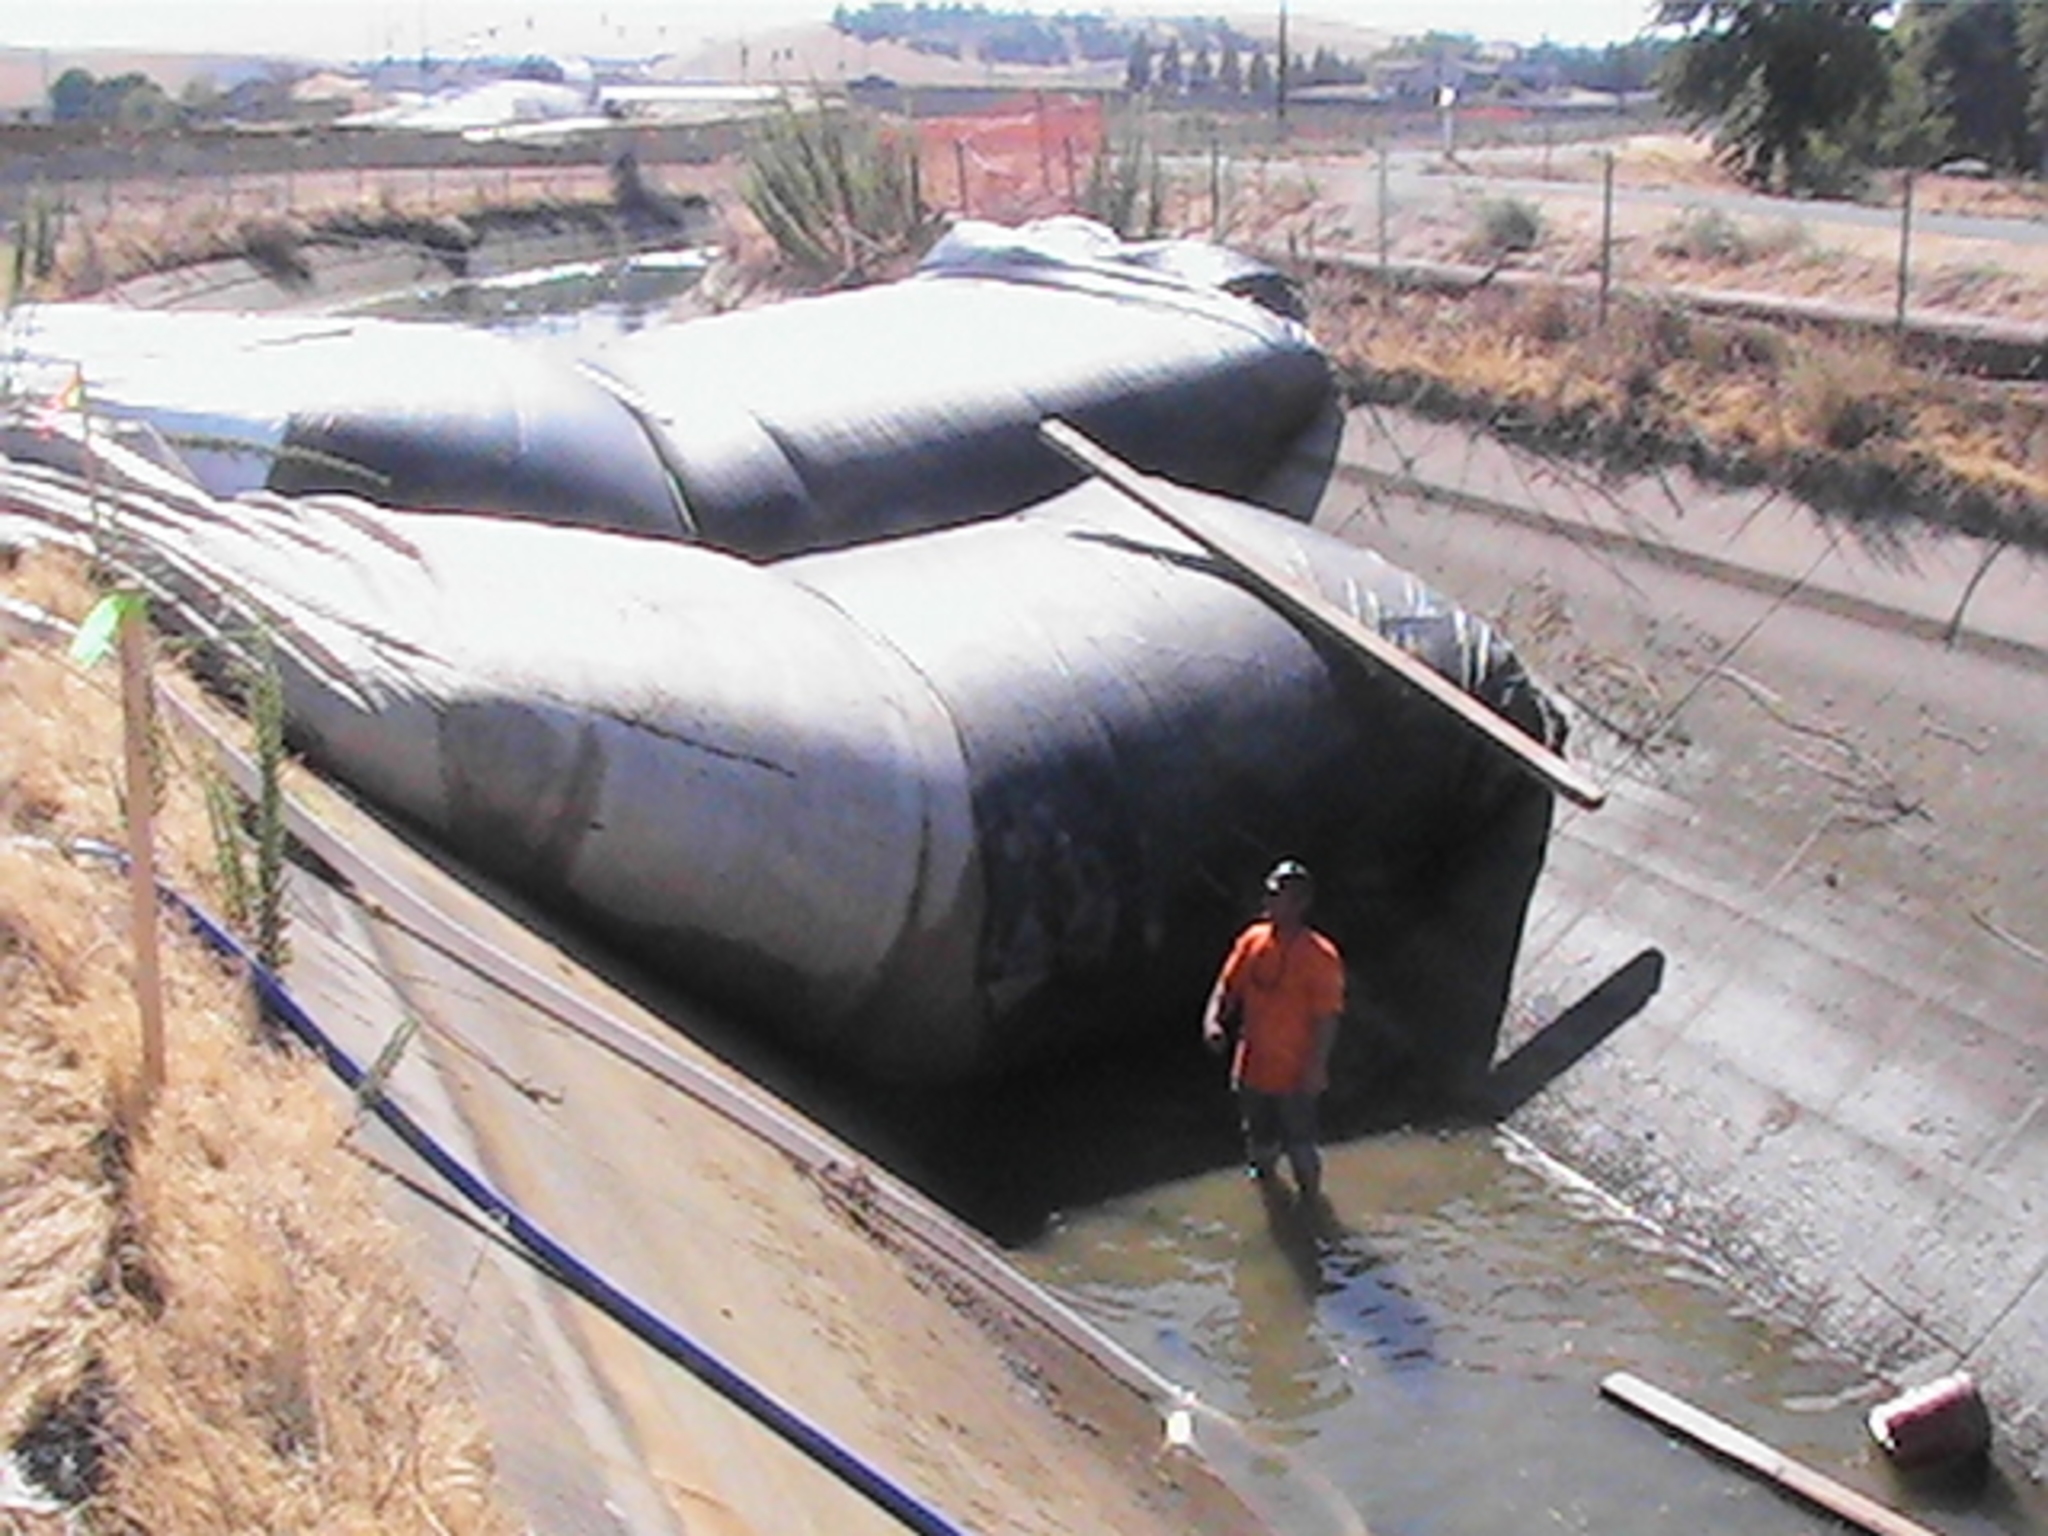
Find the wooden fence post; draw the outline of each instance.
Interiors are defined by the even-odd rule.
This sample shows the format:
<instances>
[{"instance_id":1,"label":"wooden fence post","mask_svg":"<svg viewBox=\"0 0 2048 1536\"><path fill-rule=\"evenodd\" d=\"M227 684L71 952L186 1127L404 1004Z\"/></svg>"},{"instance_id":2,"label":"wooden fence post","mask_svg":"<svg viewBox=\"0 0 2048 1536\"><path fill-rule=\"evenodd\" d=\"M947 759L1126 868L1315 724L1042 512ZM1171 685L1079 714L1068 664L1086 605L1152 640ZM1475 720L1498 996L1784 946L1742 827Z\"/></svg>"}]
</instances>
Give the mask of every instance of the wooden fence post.
<instances>
[{"instance_id":1,"label":"wooden fence post","mask_svg":"<svg viewBox=\"0 0 2048 1536\"><path fill-rule=\"evenodd\" d=\"M123 614L119 634L122 687L132 943L134 948L135 986L142 1038L142 1080L132 1131L148 1115L166 1080L163 1003L158 936L158 908L154 853L155 775L153 769L154 718L147 616L139 599Z\"/></svg>"}]
</instances>

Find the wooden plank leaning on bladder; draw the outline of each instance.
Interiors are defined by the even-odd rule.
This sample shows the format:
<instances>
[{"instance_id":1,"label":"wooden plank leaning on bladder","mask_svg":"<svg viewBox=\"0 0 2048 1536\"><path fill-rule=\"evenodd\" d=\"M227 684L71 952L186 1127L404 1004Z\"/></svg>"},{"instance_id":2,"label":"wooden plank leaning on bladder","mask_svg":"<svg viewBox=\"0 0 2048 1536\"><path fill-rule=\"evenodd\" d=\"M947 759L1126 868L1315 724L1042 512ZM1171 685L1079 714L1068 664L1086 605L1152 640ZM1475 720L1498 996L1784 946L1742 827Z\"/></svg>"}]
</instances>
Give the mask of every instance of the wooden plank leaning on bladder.
<instances>
[{"instance_id":1,"label":"wooden plank leaning on bladder","mask_svg":"<svg viewBox=\"0 0 2048 1536\"><path fill-rule=\"evenodd\" d=\"M1538 741L1365 623L1306 587L1206 518L1202 509L1172 483L1145 473L1109 452L1070 424L1055 418L1041 422L1040 433L1050 446L1201 546L1266 601L1417 689L1495 745L1552 790L1586 809L1597 809L1607 797L1604 789L1545 743Z\"/></svg>"}]
</instances>

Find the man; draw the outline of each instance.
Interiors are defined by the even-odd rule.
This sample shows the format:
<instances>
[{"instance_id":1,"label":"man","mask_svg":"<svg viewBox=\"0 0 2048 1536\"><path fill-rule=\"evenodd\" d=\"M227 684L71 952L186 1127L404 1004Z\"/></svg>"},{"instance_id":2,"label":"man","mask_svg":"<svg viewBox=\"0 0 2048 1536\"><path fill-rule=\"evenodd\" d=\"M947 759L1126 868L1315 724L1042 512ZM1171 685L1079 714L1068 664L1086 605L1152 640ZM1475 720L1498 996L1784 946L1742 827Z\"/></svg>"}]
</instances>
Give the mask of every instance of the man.
<instances>
[{"instance_id":1,"label":"man","mask_svg":"<svg viewBox=\"0 0 2048 1536\"><path fill-rule=\"evenodd\" d=\"M1328 1065L1344 1004L1345 973L1337 945L1307 925L1306 917L1313 898L1313 878L1300 862L1283 858L1265 878L1267 918L1249 925L1238 937L1222 967L1203 1016L1203 1037L1210 1050L1221 1052L1228 1042L1226 1019L1237 1019L1238 1036L1231 1070L1251 1172L1270 1183L1284 1149L1301 1199L1312 1204L1321 1198L1321 1159L1318 1147L1317 1100L1327 1086Z\"/></svg>"}]
</instances>

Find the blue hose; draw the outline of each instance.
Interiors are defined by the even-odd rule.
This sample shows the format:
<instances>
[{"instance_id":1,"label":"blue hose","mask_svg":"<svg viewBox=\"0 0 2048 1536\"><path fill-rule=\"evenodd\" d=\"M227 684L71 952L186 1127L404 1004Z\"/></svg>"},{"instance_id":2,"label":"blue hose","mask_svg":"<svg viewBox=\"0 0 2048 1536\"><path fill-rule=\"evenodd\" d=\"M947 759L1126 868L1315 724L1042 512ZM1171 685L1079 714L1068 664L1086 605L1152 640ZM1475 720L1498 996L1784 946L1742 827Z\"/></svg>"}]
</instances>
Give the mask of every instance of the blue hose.
<instances>
[{"instance_id":1,"label":"blue hose","mask_svg":"<svg viewBox=\"0 0 2048 1536\"><path fill-rule=\"evenodd\" d=\"M247 967L262 1007L323 1058L330 1069L403 1142L534 1259L542 1270L610 1316L839 1479L921 1536L967 1536L966 1529L909 1492L584 1263L463 1164L369 1081L367 1072L325 1033L272 972L260 964L231 932L197 904L169 887L161 887L164 898L180 910L209 945ZM125 862L124 852L100 842L80 841L75 850Z\"/></svg>"}]
</instances>

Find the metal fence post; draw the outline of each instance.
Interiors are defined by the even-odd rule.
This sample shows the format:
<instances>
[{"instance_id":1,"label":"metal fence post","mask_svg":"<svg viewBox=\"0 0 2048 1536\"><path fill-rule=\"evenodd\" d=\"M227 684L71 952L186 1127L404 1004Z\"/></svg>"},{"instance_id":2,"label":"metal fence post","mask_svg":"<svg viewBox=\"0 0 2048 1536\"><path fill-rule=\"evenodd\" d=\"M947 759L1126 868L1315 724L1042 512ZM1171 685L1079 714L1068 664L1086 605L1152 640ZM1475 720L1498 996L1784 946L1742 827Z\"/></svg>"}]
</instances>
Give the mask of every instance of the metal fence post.
<instances>
[{"instance_id":1,"label":"metal fence post","mask_svg":"<svg viewBox=\"0 0 2048 1536\"><path fill-rule=\"evenodd\" d=\"M1600 276L1598 298L1598 323L1603 329L1608 318L1612 281L1614 184L1616 158L1613 151L1609 150L1604 154L1603 173L1602 225L1600 256Z\"/></svg>"},{"instance_id":2,"label":"metal fence post","mask_svg":"<svg viewBox=\"0 0 2048 1536\"><path fill-rule=\"evenodd\" d=\"M1385 282L1390 264L1389 218L1389 145L1383 135L1378 146L1377 167L1377 194L1376 205L1378 256L1381 279Z\"/></svg>"},{"instance_id":3,"label":"metal fence post","mask_svg":"<svg viewBox=\"0 0 2048 1536\"><path fill-rule=\"evenodd\" d=\"M1044 90L1035 93L1035 133L1043 193L1050 194L1053 190L1046 112L1046 96Z\"/></svg>"},{"instance_id":4,"label":"metal fence post","mask_svg":"<svg viewBox=\"0 0 2048 1536\"><path fill-rule=\"evenodd\" d=\"M1915 179L1913 170L1907 169L1904 178L1895 310L1895 331L1903 332L1906 324L1910 283L1911 257L1911 240Z\"/></svg>"},{"instance_id":5,"label":"metal fence post","mask_svg":"<svg viewBox=\"0 0 2048 1536\"><path fill-rule=\"evenodd\" d=\"M1223 227L1222 159L1219 137L1212 135L1210 147L1210 193L1212 208L1212 238L1221 239Z\"/></svg>"}]
</instances>

